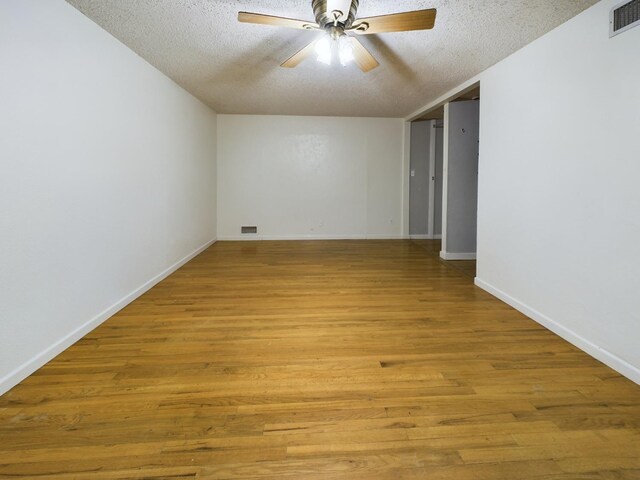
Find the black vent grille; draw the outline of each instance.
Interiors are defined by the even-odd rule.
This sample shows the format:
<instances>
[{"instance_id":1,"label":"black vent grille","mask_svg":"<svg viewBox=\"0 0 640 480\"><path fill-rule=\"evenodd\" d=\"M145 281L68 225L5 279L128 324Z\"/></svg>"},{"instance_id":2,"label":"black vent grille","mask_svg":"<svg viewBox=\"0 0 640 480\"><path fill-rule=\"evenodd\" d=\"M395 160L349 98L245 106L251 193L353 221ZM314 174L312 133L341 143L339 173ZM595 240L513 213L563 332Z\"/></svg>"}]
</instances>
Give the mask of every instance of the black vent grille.
<instances>
[{"instance_id":1,"label":"black vent grille","mask_svg":"<svg viewBox=\"0 0 640 480\"><path fill-rule=\"evenodd\" d=\"M613 9L611 15L611 34L614 35L630 28L636 24L640 24L640 0L634 0L619 6Z\"/></svg>"},{"instance_id":2,"label":"black vent grille","mask_svg":"<svg viewBox=\"0 0 640 480\"><path fill-rule=\"evenodd\" d=\"M257 234L257 227L255 226L242 226L241 229L241 233L244 234Z\"/></svg>"}]
</instances>

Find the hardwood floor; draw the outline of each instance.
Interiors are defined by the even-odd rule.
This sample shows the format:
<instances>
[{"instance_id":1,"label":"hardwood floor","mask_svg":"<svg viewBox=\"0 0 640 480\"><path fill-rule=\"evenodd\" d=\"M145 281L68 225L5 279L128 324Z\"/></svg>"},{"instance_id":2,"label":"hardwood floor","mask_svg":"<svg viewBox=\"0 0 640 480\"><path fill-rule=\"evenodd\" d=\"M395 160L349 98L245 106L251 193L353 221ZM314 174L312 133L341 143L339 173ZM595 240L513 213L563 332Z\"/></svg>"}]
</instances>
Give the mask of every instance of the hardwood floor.
<instances>
[{"instance_id":1,"label":"hardwood floor","mask_svg":"<svg viewBox=\"0 0 640 480\"><path fill-rule=\"evenodd\" d=\"M217 243L5 395L0 398L0 478L93 479L427 479L432 480L603 479L640 479L640 388L473 285L471 278L439 261L436 242L420 245L407 241L334 241L328 242Z\"/></svg>"}]
</instances>

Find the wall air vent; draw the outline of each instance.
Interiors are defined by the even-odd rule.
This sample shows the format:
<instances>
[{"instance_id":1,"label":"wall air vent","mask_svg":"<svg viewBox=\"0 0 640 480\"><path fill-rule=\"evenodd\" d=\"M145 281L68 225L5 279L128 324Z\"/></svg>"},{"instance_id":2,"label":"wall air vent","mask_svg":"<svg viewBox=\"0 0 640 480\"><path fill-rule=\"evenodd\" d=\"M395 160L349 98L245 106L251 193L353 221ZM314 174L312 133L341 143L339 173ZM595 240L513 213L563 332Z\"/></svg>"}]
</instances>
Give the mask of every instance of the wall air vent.
<instances>
[{"instance_id":1,"label":"wall air vent","mask_svg":"<svg viewBox=\"0 0 640 480\"><path fill-rule=\"evenodd\" d=\"M633 1L626 2L615 7L611 10L610 17L610 38L634 27L640 25L640 0L631 0Z\"/></svg>"},{"instance_id":2,"label":"wall air vent","mask_svg":"<svg viewBox=\"0 0 640 480\"><path fill-rule=\"evenodd\" d=\"M241 233L244 234L257 234L257 227L255 226L242 226L241 229Z\"/></svg>"}]
</instances>

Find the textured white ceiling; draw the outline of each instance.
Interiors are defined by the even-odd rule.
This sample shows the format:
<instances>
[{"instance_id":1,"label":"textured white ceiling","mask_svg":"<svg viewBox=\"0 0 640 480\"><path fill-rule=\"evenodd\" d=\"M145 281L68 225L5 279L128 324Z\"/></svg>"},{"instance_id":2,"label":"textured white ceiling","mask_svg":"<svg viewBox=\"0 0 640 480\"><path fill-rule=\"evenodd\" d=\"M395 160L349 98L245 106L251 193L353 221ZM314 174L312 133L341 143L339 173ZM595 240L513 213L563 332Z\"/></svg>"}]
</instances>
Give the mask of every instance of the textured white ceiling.
<instances>
[{"instance_id":1,"label":"textured white ceiling","mask_svg":"<svg viewBox=\"0 0 640 480\"><path fill-rule=\"evenodd\" d=\"M279 64L311 40L317 33L258 25L242 24L237 21L237 12L243 10L307 20L314 20L310 0L66 0L172 79L220 113L404 117L594 4L594 0L360 0L359 17L435 7L439 10L435 28L429 31L390 33L361 37L363 43L380 60L381 66L365 75L355 65L327 67L310 58L294 69L280 68Z\"/></svg>"}]
</instances>

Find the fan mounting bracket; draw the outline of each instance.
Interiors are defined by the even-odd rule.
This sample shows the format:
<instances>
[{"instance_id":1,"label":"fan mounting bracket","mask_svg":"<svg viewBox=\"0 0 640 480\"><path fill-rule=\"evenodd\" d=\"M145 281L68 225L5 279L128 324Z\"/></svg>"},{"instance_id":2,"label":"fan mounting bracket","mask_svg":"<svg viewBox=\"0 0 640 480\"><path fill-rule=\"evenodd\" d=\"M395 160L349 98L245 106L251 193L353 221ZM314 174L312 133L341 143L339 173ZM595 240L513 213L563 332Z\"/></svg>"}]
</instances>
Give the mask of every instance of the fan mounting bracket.
<instances>
[{"instance_id":1,"label":"fan mounting bracket","mask_svg":"<svg viewBox=\"0 0 640 480\"><path fill-rule=\"evenodd\" d=\"M326 29L332 26L336 27L340 25L344 30L349 29L355 20L359 4L359 0L351 0L348 14L345 20L341 21L337 21L337 18L343 17L345 13L339 10L328 11L328 0L312 0L312 6L316 22L322 29ZM341 14L336 18L333 12L338 12Z\"/></svg>"}]
</instances>

